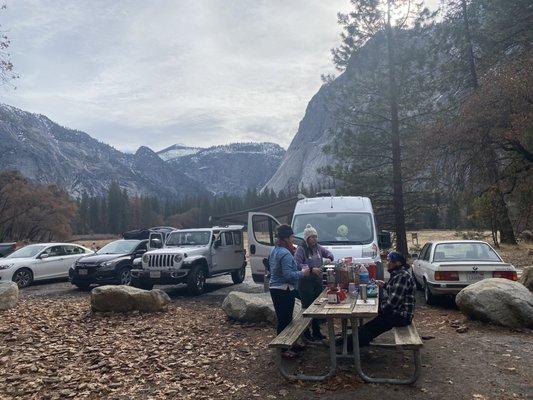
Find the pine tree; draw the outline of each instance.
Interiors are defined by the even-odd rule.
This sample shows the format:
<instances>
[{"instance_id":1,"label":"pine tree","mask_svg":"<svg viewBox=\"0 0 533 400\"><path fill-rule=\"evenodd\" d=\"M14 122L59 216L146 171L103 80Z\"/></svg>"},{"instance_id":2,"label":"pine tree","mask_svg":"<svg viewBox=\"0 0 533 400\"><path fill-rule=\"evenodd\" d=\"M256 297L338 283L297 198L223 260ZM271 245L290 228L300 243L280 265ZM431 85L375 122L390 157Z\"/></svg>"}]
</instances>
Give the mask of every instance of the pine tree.
<instances>
[{"instance_id":1,"label":"pine tree","mask_svg":"<svg viewBox=\"0 0 533 400\"><path fill-rule=\"evenodd\" d=\"M343 26L342 45L333 51L334 63L339 70L344 71L342 94L335 93L329 100L331 109L339 116L339 122L333 142L324 149L335 155L338 161L337 165L326 168L323 172L342 182L342 191L358 194L369 194L380 203L383 215L392 209L398 251L407 255L404 188L405 181L402 151L417 128L417 116L432 111L433 105L429 102L421 103L422 92L429 98L434 89L422 71L426 62L423 46L420 42L424 35L424 31L433 17L421 4L399 0L351 0L353 10L347 14L339 14L339 23Z\"/></svg>"}]
</instances>

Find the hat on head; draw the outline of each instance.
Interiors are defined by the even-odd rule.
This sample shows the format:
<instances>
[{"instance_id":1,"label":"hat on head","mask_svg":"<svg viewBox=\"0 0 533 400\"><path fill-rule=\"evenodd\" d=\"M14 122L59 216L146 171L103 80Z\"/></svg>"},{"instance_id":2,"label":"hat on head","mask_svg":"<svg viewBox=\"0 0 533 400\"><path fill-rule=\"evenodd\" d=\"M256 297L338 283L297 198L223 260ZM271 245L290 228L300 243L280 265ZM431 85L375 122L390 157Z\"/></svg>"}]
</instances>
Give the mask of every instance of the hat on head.
<instances>
[{"instance_id":1,"label":"hat on head","mask_svg":"<svg viewBox=\"0 0 533 400\"><path fill-rule=\"evenodd\" d=\"M401 254L397 252L391 251L390 253L389 251L388 257L387 255L388 260L394 262L399 261L403 264L407 263L405 257Z\"/></svg>"},{"instance_id":2,"label":"hat on head","mask_svg":"<svg viewBox=\"0 0 533 400\"><path fill-rule=\"evenodd\" d=\"M307 224L305 229L303 233L304 239L305 240L307 241L308 238L312 236L318 236L316 229L311 225L309 224Z\"/></svg>"},{"instance_id":3,"label":"hat on head","mask_svg":"<svg viewBox=\"0 0 533 400\"><path fill-rule=\"evenodd\" d=\"M282 240L287 239L292 235L294 234L293 230L292 229L289 225L283 224L285 225L280 225L277 229L277 237Z\"/></svg>"}]
</instances>

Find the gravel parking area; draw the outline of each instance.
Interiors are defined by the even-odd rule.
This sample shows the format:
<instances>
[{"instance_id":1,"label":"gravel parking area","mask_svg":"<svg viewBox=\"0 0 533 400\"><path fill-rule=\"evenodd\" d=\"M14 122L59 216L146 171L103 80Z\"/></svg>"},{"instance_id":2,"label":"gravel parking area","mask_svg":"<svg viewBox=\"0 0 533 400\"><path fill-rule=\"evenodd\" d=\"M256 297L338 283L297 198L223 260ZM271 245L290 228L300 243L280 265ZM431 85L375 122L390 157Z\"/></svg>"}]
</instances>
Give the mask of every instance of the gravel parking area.
<instances>
[{"instance_id":1,"label":"gravel parking area","mask_svg":"<svg viewBox=\"0 0 533 400\"><path fill-rule=\"evenodd\" d=\"M67 282L50 282L33 286L22 291L21 302L16 309L0 313L0 399L169 399L352 399L399 398L428 399L494 399L525 398L532 395L533 347L533 333L529 331L519 332L465 320L450 301L438 307L425 307L419 299L416 315L417 328L425 340L422 377L415 385L406 387L366 384L356 378L348 362L341 363L338 374L327 382L317 383L287 382L278 373L266 344L275 336L271 326L232 323L219 307L223 298L230 290L260 291L261 287L247 279L242 285L231 285L230 277L219 277L208 284L208 293L200 297L188 297L184 288L169 287L165 288L173 300L168 312L152 314L109 315L91 313L89 305L89 293L79 291ZM400 375L410 367L409 354L388 350L363 350L364 366L369 373L377 372ZM293 368L321 369L327 361L325 347L315 346L308 348L294 364ZM466 333L456 332L457 321L469 327Z\"/></svg>"}]
</instances>

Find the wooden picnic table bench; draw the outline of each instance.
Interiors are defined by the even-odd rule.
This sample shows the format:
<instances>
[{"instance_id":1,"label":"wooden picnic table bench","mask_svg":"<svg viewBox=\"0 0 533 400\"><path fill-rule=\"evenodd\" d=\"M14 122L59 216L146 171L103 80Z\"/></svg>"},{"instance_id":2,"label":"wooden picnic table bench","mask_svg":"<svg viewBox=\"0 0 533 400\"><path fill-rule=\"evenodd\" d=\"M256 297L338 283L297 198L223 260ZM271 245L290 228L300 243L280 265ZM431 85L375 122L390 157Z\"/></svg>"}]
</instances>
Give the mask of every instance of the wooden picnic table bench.
<instances>
[{"instance_id":1,"label":"wooden picnic table bench","mask_svg":"<svg viewBox=\"0 0 533 400\"><path fill-rule=\"evenodd\" d=\"M366 303L356 299L348 299L346 303L339 305L330 305L323 299L327 298L325 290L303 313L301 317L295 319L275 338L270 342L269 347L276 349L276 363L281 373L285 378L314 381L319 381L329 378L335 373L337 365L337 359L342 358L353 359L356 370L364 381L374 383L411 384L419 378L421 368L420 349L423 344L414 324L403 327L395 327L392 331L394 335L394 343L371 343L372 346L411 350L413 351L415 368L413 375L406 379L398 379L374 377L370 377L363 372L361 367L358 334L352 334L353 353L349 354L347 350L348 337L347 326L349 321L353 332L357 333L358 326L362 324L364 318L373 318L378 315L379 305L379 299L370 299ZM309 326L312 318L327 319L328 328L330 363L329 371L323 375L292 374L287 371L284 360L281 356L281 351L294 345ZM337 355L334 322L336 318L341 319L343 344L341 353Z\"/></svg>"}]
</instances>

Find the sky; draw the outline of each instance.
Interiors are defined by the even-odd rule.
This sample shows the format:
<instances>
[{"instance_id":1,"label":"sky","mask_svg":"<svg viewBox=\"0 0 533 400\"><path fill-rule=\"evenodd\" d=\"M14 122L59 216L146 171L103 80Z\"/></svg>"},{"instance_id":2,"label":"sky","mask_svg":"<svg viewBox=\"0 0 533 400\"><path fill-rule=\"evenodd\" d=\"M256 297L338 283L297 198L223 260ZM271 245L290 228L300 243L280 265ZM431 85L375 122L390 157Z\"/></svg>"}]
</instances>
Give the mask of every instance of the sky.
<instances>
[{"instance_id":1,"label":"sky","mask_svg":"<svg viewBox=\"0 0 533 400\"><path fill-rule=\"evenodd\" d=\"M11 59L20 78L14 82L16 89L8 86L0 89L0 102L45 115L61 125L80 130L123 151L134 151L143 144L157 150L176 143L203 147L240 141L271 141L287 147L295 134L308 102L322 85L320 75L335 72L329 50L340 43L336 12L349 10L349 0L34 0L4 0L8 8L0 13L1 28L11 40Z\"/></svg>"}]
</instances>

